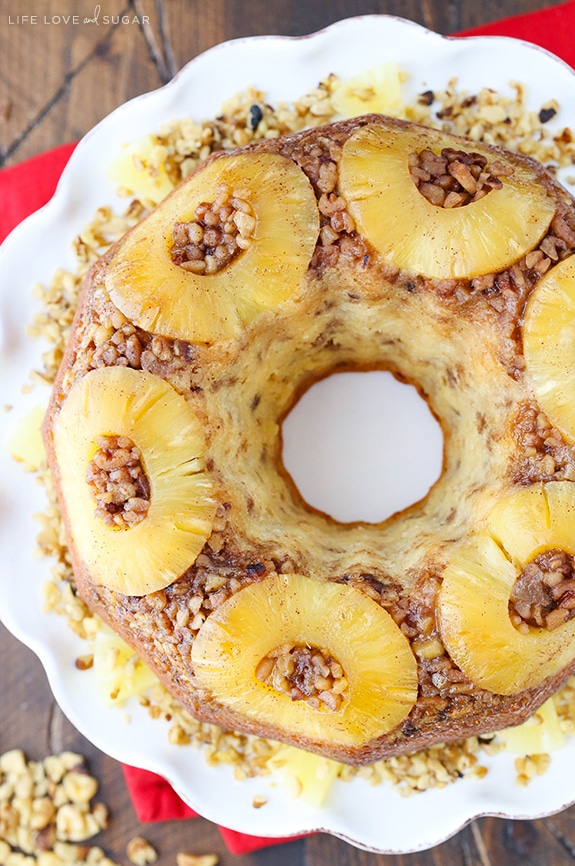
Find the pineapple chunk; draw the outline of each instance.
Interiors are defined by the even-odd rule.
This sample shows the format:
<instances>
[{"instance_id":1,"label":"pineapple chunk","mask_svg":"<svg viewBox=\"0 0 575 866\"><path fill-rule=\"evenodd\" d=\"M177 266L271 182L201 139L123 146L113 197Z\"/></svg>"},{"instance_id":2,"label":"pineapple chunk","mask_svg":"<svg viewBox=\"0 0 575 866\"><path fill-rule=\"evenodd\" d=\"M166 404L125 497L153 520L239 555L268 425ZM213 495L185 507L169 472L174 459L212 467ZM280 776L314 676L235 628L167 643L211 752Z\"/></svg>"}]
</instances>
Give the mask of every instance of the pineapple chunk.
<instances>
[{"instance_id":1,"label":"pineapple chunk","mask_svg":"<svg viewBox=\"0 0 575 866\"><path fill-rule=\"evenodd\" d=\"M191 342L210 342L234 337L262 311L273 308L290 297L297 289L307 270L319 232L319 214L313 189L306 175L291 159L277 154L247 153L218 158L191 175L155 210L126 235L111 260L106 276L106 286L112 300L129 319L139 326L154 333ZM255 233L247 249L219 272L208 274L195 274L174 263L170 256L175 223L191 221L199 203L215 201L220 184L248 190L256 218Z\"/></svg>"},{"instance_id":2,"label":"pineapple chunk","mask_svg":"<svg viewBox=\"0 0 575 866\"><path fill-rule=\"evenodd\" d=\"M390 61L374 67L339 84L332 94L332 104L335 111L344 118L350 118L369 113L378 113L401 118L404 114L404 106L401 90L401 81L398 63Z\"/></svg>"},{"instance_id":3,"label":"pineapple chunk","mask_svg":"<svg viewBox=\"0 0 575 866\"><path fill-rule=\"evenodd\" d=\"M161 378L147 372L121 367L110 367L90 371L73 386L53 424L53 437L68 530L76 556L89 570L93 579L112 590L129 595L142 595L161 589L175 581L193 562L211 533L216 506L212 496L211 484L203 469L204 435L199 421L187 400ZM139 447L151 490L149 511L144 520L127 530L107 526L95 513L95 497L85 478L88 466L97 449L96 438L102 434L127 436Z\"/></svg>"},{"instance_id":4,"label":"pineapple chunk","mask_svg":"<svg viewBox=\"0 0 575 866\"><path fill-rule=\"evenodd\" d=\"M469 278L503 269L517 260L543 237L554 215L555 205L534 173L523 165L513 163L513 175L503 178L503 188L492 190L481 199L458 208L444 208L433 205L419 192L410 174L408 160L410 154L429 149L437 153L447 147L469 150L469 143L431 129L399 129L397 133L368 124L355 132L344 145L340 171L340 189L349 204L349 210L359 228L381 255L397 267L432 278ZM492 154L480 144L473 142L473 150L493 159Z\"/></svg>"},{"instance_id":5,"label":"pineapple chunk","mask_svg":"<svg viewBox=\"0 0 575 866\"><path fill-rule=\"evenodd\" d=\"M407 716L418 695L417 665L407 640L388 613L375 602L356 589L347 585L317 581L300 574L274 576L249 586L232 596L207 618L194 641L192 659L198 683L209 690L217 701L251 719L273 725L290 736L297 735L311 742L318 740L345 746L361 745L392 729ZM258 664L274 648L291 643L327 648L341 664L348 683L348 695L339 710L315 709L304 700L294 700L255 677Z\"/></svg>"},{"instance_id":6,"label":"pineapple chunk","mask_svg":"<svg viewBox=\"0 0 575 866\"><path fill-rule=\"evenodd\" d=\"M522 724L504 729L497 732L497 736L504 741L506 751L521 755L530 755L546 753L563 748L565 744L565 737L561 729L560 722L553 698L548 698L531 717Z\"/></svg>"},{"instance_id":7,"label":"pineapple chunk","mask_svg":"<svg viewBox=\"0 0 575 866\"><path fill-rule=\"evenodd\" d=\"M154 673L136 654L134 650L114 632L102 623L96 634L93 649L93 667L97 687L105 706L122 706L129 698L141 695L159 682Z\"/></svg>"},{"instance_id":8,"label":"pineapple chunk","mask_svg":"<svg viewBox=\"0 0 575 866\"><path fill-rule=\"evenodd\" d=\"M279 779L282 784L287 787L293 796L300 799L310 806L318 808L323 805L326 797L342 766L339 762L311 753L295 747L286 745L281 747L277 753L268 761L267 766Z\"/></svg>"},{"instance_id":9,"label":"pineapple chunk","mask_svg":"<svg viewBox=\"0 0 575 866\"><path fill-rule=\"evenodd\" d=\"M477 684L495 693L509 695L537 686L549 677L561 671L575 657L575 618L553 631L530 627L528 634L522 634L512 625L508 609L511 590L526 563L545 550L559 548L575 554L575 484L571 482L552 482L518 491L497 504L488 518L486 531L479 532L456 552L446 567L439 602L439 618L443 643L459 668Z\"/></svg>"},{"instance_id":10,"label":"pineapple chunk","mask_svg":"<svg viewBox=\"0 0 575 866\"><path fill-rule=\"evenodd\" d=\"M132 194L156 204L162 200L167 194L173 190L174 185L167 174L162 146L157 143L152 135L146 135L135 142L124 146L120 154L111 167L108 173L110 179Z\"/></svg>"},{"instance_id":11,"label":"pineapple chunk","mask_svg":"<svg viewBox=\"0 0 575 866\"><path fill-rule=\"evenodd\" d=\"M42 424L46 410L45 406L38 405L33 408L18 421L7 437L6 446L8 451L14 459L24 464L26 468L32 471L36 471L46 458L46 454L41 433Z\"/></svg>"},{"instance_id":12,"label":"pineapple chunk","mask_svg":"<svg viewBox=\"0 0 575 866\"><path fill-rule=\"evenodd\" d=\"M573 398L575 388L575 256L571 256L555 266L540 280L531 296L526 310L523 328L523 338L527 377L543 410L570 443L575 443L575 402Z\"/></svg>"}]
</instances>

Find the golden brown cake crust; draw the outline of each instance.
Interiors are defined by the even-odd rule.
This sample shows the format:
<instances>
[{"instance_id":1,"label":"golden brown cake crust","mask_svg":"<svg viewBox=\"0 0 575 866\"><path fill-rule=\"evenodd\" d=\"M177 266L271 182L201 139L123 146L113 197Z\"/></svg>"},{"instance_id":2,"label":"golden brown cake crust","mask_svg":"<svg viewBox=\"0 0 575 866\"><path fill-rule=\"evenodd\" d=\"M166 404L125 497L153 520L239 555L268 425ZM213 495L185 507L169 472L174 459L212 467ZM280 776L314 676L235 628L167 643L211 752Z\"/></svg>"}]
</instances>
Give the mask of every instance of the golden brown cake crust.
<instances>
[{"instance_id":1,"label":"golden brown cake crust","mask_svg":"<svg viewBox=\"0 0 575 866\"><path fill-rule=\"evenodd\" d=\"M295 162L309 178L320 209L319 237L308 268L295 294L272 309L260 313L229 339L201 342L152 333L123 314L111 300L107 278L118 244L91 271L84 286L69 345L58 376L44 430L51 469L61 498L78 590L87 603L142 655L170 690L193 715L225 727L298 744L346 762L357 764L521 722L575 670L575 661L535 687L505 696L477 686L451 659L442 643L436 608L443 572L451 554L484 520L492 503L510 491L538 484L575 479L575 448L550 424L545 438L535 436L540 409L525 376L520 325L529 296L549 265L574 253L575 203L544 169L525 158L492 150L493 157L529 171L556 211L543 237L517 261L496 272L469 278L432 278L400 268L379 254L359 229L338 186L341 155L345 143L362 127L374 127L396 136L413 129L413 124L372 115L252 145L236 153L277 153ZM413 649L419 685L416 703L398 726L360 746L343 745L304 735L243 715L215 698L196 679L192 655L194 639L206 618L242 589L276 574L293 574L348 584L386 609ZM116 366L146 371L165 380L192 405L203 426L207 443L205 465L217 507L212 530L198 558L169 586L144 595L122 595L95 581L76 542L54 445L54 427L70 389L92 370ZM304 503L281 463L281 421L307 387L337 370L387 369L418 387L442 425L445 441L444 474L425 499L381 524L339 524ZM461 139L461 148L474 149Z\"/></svg>"}]
</instances>

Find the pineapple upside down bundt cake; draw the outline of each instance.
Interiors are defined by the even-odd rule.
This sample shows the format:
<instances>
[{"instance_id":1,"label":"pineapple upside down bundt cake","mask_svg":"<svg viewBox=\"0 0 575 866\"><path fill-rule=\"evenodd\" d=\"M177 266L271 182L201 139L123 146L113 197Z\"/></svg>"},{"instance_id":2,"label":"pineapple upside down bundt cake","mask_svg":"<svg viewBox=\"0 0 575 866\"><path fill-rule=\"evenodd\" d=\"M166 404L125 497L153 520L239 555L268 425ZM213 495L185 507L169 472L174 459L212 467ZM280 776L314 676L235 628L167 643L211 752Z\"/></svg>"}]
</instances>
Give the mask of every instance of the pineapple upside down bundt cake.
<instances>
[{"instance_id":1,"label":"pineapple upside down bundt cake","mask_svg":"<svg viewBox=\"0 0 575 866\"><path fill-rule=\"evenodd\" d=\"M214 155L103 256L88 276L44 427L46 444L61 503L79 591L88 604L138 651L187 709L201 720L287 742L356 764L521 722L575 670L575 403L575 203L542 167L525 158L402 121L368 116ZM381 523L339 523L305 504L282 464L281 423L305 388L337 370L385 369L416 386L441 424L445 445L442 475L423 499Z\"/></svg>"}]
</instances>

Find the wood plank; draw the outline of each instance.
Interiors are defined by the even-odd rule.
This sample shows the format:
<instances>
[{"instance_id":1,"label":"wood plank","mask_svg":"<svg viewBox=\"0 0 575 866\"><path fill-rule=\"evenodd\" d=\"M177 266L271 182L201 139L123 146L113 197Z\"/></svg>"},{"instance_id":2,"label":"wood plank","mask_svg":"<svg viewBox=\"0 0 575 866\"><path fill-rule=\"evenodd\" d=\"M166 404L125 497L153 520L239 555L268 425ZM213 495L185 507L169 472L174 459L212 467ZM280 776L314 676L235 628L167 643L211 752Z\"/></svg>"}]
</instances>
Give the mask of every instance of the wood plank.
<instances>
[{"instance_id":1,"label":"wood plank","mask_svg":"<svg viewBox=\"0 0 575 866\"><path fill-rule=\"evenodd\" d=\"M0 146L2 153L9 149L24 131L42 117L74 72L110 35L111 26L84 26L80 24L44 23L86 12L90 8L93 15L93 4L85 2L79 4L72 0L49 0L41 5L32 5L26 10L22 4L15 9L13 4L7 9L0 26L0 104L10 103L9 116L0 127ZM123 8L126 0L112 0L111 7L115 13ZM24 20L24 11L36 14L35 21ZM83 51L77 51L76 44L82 34Z\"/></svg>"},{"instance_id":2,"label":"wood plank","mask_svg":"<svg viewBox=\"0 0 575 866\"><path fill-rule=\"evenodd\" d=\"M496 864L519 863L524 866L573 866L574 861L573 857L557 837L551 831L545 820L527 821L505 821L495 818L486 818L478 822L485 848L484 866L496 866Z\"/></svg>"},{"instance_id":3,"label":"wood plank","mask_svg":"<svg viewBox=\"0 0 575 866\"><path fill-rule=\"evenodd\" d=\"M575 806L560 813L548 818L543 819L545 824L551 833L570 855L575 863ZM569 796L574 797L573 792Z\"/></svg>"},{"instance_id":4,"label":"wood plank","mask_svg":"<svg viewBox=\"0 0 575 866\"><path fill-rule=\"evenodd\" d=\"M0 78L0 106L8 106L8 115L0 125L0 159L6 164L12 164L59 143L80 137L113 109L135 95L160 86L162 81L141 27L134 23L122 23L121 14L126 11L126 0L110 0L105 9L110 22L106 25L101 14L98 25L80 23L94 14L93 0L55 0L50 0L46 17L49 21L77 14L80 24L1 24L0 29L0 55L2 59ZM133 21L133 9L128 16L128 21ZM120 16L120 23L110 23Z\"/></svg>"},{"instance_id":5,"label":"wood plank","mask_svg":"<svg viewBox=\"0 0 575 866\"><path fill-rule=\"evenodd\" d=\"M486 0L482 3L440 3L429 0L333 0L329 3L303 3L298 0L275 0L274 4L261 0L253 0L249 4L226 0L213 0L208 4L198 0L159 0L163 21L164 39L169 45L177 69L199 53L225 39L274 33L291 36L300 36L314 32L346 17L369 14L391 14L407 18L442 33L451 33L500 18L502 14L501 0ZM514 15L554 5L555 0L507 0L505 14ZM158 4L153 0L138 0L138 6L154 21Z\"/></svg>"},{"instance_id":6,"label":"wood plank","mask_svg":"<svg viewBox=\"0 0 575 866\"><path fill-rule=\"evenodd\" d=\"M495 866L495 864L483 863L480 857L469 828L465 828L461 833L430 850L404 855L384 855L374 854L354 848L341 840L326 836L309 839L307 843L307 853L306 866L324 866L328 863L340 866Z\"/></svg>"}]
</instances>

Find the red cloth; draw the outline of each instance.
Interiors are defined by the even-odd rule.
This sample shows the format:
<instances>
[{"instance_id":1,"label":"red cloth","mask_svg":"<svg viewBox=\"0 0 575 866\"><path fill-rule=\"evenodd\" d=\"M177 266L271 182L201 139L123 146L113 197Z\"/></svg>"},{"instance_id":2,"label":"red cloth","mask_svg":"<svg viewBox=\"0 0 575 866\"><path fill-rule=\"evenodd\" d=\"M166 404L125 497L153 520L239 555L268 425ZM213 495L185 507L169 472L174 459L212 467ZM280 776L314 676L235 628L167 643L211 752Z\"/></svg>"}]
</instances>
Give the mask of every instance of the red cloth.
<instances>
[{"instance_id":1,"label":"red cloth","mask_svg":"<svg viewBox=\"0 0 575 866\"><path fill-rule=\"evenodd\" d=\"M145 824L159 820L174 820L198 817L198 813L188 807L162 777L152 772L132 767L128 765L123 765L124 776L130 792L138 819Z\"/></svg>"},{"instance_id":2,"label":"red cloth","mask_svg":"<svg viewBox=\"0 0 575 866\"><path fill-rule=\"evenodd\" d=\"M575 68L575 40L574 36L575 16L575 3L571 0L570 2L518 16L497 21L457 34L461 36L479 35L496 36L510 36L534 43L550 51Z\"/></svg>"},{"instance_id":3,"label":"red cloth","mask_svg":"<svg viewBox=\"0 0 575 866\"><path fill-rule=\"evenodd\" d=\"M27 161L0 171L0 242L2 242L12 229L25 218L46 204L52 196L62 171L75 147L75 142L59 146L48 152L35 156Z\"/></svg>"},{"instance_id":4,"label":"red cloth","mask_svg":"<svg viewBox=\"0 0 575 866\"><path fill-rule=\"evenodd\" d=\"M62 170L73 150L75 144L65 144L45 154L40 155L24 163L0 171L0 241L24 218L48 202L53 193ZM551 51L575 68L575 0L560 5L485 25L458 35L500 35L511 36L535 43ZM161 777L147 771L124 766L124 774L139 820L148 822L196 817L196 813L187 806ZM269 845L277 844L290 840L254 837L220 827L221 834L232 854L244 854Z\"/></svg>"},{"instance_id":5,"label":"red cloth","mask_svg":"<svg viewBox=\"0 0 575 866\"><path fill-rule=\"evenodd\" d=\"M162 777L149 771L123 765L124 776L129 789L138 819L143 823L148 823L165 820L174 820L198 817L198 813L188 807ZM287 838L264 838L238 832L220 826L219 830L231 854L244 854L270 845L279 844L291 840Z\"/></svg>"}]
</instances>

